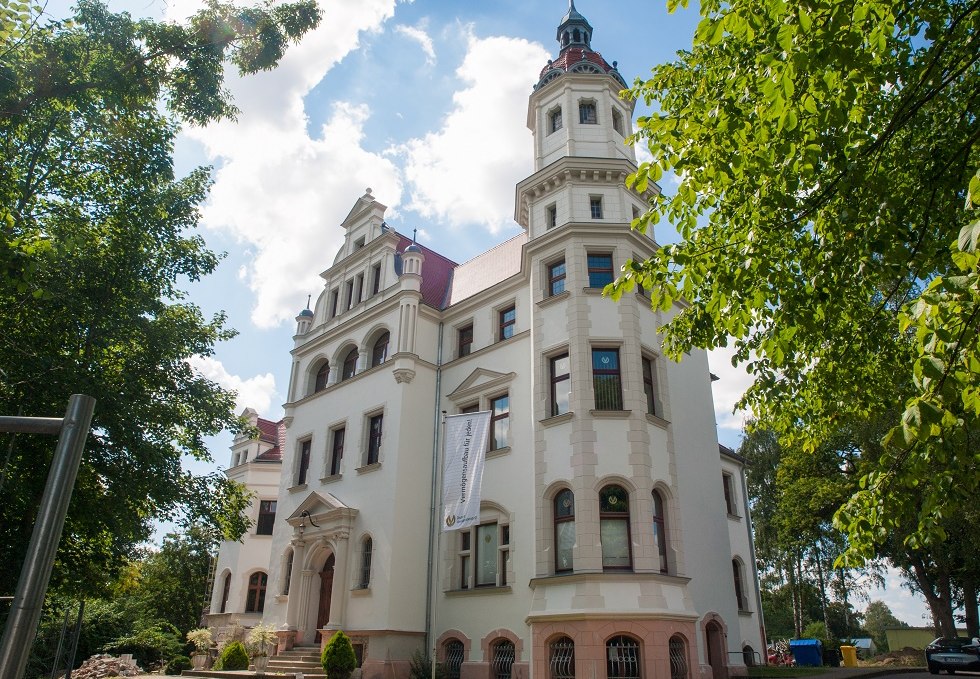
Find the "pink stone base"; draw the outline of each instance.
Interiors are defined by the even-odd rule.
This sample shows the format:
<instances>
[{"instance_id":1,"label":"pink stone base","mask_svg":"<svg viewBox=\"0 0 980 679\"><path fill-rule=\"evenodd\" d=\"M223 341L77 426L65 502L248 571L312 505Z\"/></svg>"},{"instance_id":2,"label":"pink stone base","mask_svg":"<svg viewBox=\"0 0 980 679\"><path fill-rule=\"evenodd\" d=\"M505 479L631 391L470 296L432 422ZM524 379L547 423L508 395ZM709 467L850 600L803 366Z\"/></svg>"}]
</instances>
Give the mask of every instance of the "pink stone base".
<instances>
[{"instance_id":1,"label":"pink stone base","mask_svg":"<svg viewBox=\"0 0 980 679\"><path fill-rule=\"evenodd\" d=\"M297 642L297 631L293 630L286 630L284 631L277 631L278 641L275 653L276 656L281 651L291 650Z\"/></svg>"}]
</instances>

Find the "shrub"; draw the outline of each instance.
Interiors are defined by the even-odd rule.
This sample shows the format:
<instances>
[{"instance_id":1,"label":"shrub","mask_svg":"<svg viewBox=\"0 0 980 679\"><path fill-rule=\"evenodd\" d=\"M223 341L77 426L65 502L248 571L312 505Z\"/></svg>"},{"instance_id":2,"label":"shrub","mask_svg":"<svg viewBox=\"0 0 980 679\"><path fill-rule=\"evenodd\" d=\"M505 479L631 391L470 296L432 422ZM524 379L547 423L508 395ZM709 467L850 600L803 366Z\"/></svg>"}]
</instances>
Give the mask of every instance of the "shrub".
<instances>
[{"instance_id":1,"label":"shrub","mask_svg":"<svg viewBox=\"0 0 980 679\"><path fill-rule=\"evenodd\" d=\"M182 655L178 655L171 659L169 663L166 665L165 672L166 675L180 675L183 670L188 670L192 669L192 664L190 658Z\"/></svg>"},{"instance_id":2,"label":"shrub","mask_svg":"<svg viewBox=\"0 0 980 679\"><path fill-rule=\"evenodd\" d=\"M431 679L432 666L430 657L421 650L417 649L413 653L410 662L410 679ZM445 679L445 672L443 663L436 663L436 679Z\"/></svg>"},{"instance_id":3,"label":"shrub","mask_svg":"<svg viewBox=\"0 0 980 679\"><path fill-rule=\"evenodd\" d=\"M189 631L186 636L188 642L193 645L198 652L207 652L209 648L213 645L213 638L210 628L200 628Z\"/></svg>"},{"instance_id":4,"label":"shrub","mask_svg":"<svg viewBox=\"0 0 980 679\"><path fill-rule=\"evenodd\" d=\"M341 631L337 631L325 646L321 655L321 664L327 675L327 679L349 679L356 666L356 659L350 639Z\"/></svg>"},{"instance_id":5,"label":"shrub","mask_svg":"<svg viewBox=\"0 0 980 679\"><path fill-rule=\"evenodd\" d=\"M162 621L157 621L152 624L136 629L133 634L121 637L104 646L103 651L114 654L130 653L141 667L148 668L161 665L163 659L178 655L184 647L178 630L172 624Z\"/></svg>"},{"instance_id":6,"label":"shrub","mask_svg":"<svg viewBox=\"0 0 980 679\"><path fill-rule=\"evenodd\" d=\"M233 641L226 646L219 656L220 669L225 671L242 670L247 670L249 666L249 659L244 645L239 641ZM215 669L219 669L216 663Z\"/></svg>"}]
</instances>

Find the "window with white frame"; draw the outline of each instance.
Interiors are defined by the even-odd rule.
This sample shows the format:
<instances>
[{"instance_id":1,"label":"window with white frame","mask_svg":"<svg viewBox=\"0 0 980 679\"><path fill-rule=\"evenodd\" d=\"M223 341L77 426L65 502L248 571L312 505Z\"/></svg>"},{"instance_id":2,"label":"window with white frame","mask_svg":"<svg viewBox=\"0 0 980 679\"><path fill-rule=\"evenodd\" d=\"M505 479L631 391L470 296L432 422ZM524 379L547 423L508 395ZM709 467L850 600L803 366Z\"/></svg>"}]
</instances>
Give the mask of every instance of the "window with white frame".
<instances>
[{"instance_id":1,"label":"window with white frame","mask_svg":"<svg viewBox=\"0 0 980 679\"><path fill-rule=\"evenodd\" d=\"M603 219L603 205L602 196L590 196L590 217L597 220Z\"/></svg>"},{"instance_id":2,"label":"window with white frame","mask_svg":"<svg viewBox=\"0 0 980 679\"><path fill-rule=\"evenodd\" d=\"M501 587L507 585L507 569L510 545L509 534L510 528L509 524L492 521L479 524L469 529L459 531L459 585L461 589L488 587Z\"/></svg>"},{"instance_id":3,"label":"window with white frame","mask_svg":"<svg viewBox=\"0 0 980 679\"><path fill-rule=\"evenodd\" d=\"M562 115L562 110L560 106L552 109L548 112L548 135L555 132L562 128L563 124Z\"/></svg>"},{"instance_id":4,"label":"window with white frame","mask_svg":"<svg viewBox=\"0 0 980 679\"><path fill-rule=\"evenodd\" d=\"M557 208L556 204L552 204L545 207L546 213L546 228L551 229L557 226Z\"/></svg>"}]
</instances>

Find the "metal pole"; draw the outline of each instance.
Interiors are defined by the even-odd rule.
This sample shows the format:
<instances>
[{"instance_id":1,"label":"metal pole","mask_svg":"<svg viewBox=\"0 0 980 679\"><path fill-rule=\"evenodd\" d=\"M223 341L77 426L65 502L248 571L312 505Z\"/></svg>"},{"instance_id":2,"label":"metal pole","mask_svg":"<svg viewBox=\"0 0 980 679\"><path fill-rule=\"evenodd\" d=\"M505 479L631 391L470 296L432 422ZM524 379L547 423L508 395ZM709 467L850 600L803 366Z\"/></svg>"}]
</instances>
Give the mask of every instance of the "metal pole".
<instances>
[{"instance_id":1,"label":"metal pole","mask_svg":"<svg viewBox=\"0 0 980 679\"><path fill-rule=\"evenodd\" d=\"M70 615L70 610L66 609L58 644L49 679L55 679L59 676L61 668L62 650L69 623Z\"/></svg>"},{"instance_id":2,"label":"metal pole","mask_svg":"<svg viewBox=\"0 0 980 679\"><path fill-rule=\"evenodd\" d=\"M81 627L82 625L85 602L84 598L80 601L77 619L73 632L73 636L66 675L66 679L71 679L72 670L74 666L77 650Z\"/></svg>"},{"instance_id":3,"label":"metal pole","mask_svg":"<svg viewBox=\"0 0 980 679\"><path fill-rule=\"evenodd\" d=\"M23 676L33 643L46 591L90 425L96 400L91 396L75 394L70 399L30 541L0 647L0 679L19 679Z\"/></svg>"}]
</instances>

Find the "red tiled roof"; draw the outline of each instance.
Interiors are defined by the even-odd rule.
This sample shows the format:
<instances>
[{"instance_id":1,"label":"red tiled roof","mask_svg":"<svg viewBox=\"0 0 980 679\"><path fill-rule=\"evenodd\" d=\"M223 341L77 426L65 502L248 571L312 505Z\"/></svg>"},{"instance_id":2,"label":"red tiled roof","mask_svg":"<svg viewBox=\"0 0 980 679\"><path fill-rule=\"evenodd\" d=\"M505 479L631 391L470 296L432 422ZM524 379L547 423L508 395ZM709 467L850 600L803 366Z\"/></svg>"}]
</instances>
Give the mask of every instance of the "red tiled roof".
<instances>
[{"instance_id":1,"label":"red tiled roof","mask_svg":"<svg viewBox=\"0 0 980 679\"><path fill-rule=\"evenodd\" d=\"M277 444L275 446L259 455L254 459L257 461L281 461L282 457L282 450L285 439L285 425L283 421L275 422L258 417L257 426L260 432L259 439L264 442Z\"/></svg>"},{"instance_id":2,"label":"red tiled roof","mask_svg":"<svg viewBox=\"0 0 980 679\"><path fill-rule=\"evenodd\" d=\"M425 259L422 265L422 274L421 291L423 303L437 309L443 308L453 271L458 265L453 261L418 243L423 252ZM397 250L400 254L412 243L412 239L398 233L399 239Z\"/></svg>"},{"instance_id":3,"label":"red tiled roof","mask_svg":"<svg viewBox=\"0 0 980 679\"><path fill-rule=\"evenodd\" d=\"M568 72L571 68L580 63L584 60L600 67L604 72L608 73L614 69L608 64L600 53L587 49L579 47L569 47L561 52L558 57L543 68L540 73L539 79L552 70L558 69Z\"/></svg>"}]
</instances>

